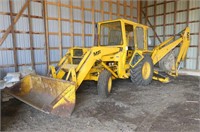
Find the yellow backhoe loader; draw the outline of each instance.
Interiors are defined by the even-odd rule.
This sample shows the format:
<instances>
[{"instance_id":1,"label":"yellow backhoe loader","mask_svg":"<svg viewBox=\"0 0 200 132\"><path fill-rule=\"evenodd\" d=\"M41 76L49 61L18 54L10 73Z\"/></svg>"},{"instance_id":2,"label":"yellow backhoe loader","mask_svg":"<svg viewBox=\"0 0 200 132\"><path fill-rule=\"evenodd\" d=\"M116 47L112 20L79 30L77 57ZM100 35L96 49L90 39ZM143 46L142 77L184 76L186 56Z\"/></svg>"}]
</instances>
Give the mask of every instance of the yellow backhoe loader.
<instances>
[{"instance_id":1,"label":"yellow backhoe loader","mask_svg":"<svg viewBox=\"0 0 200 132\"><path fill-rule=\"evenodd\" d=\"M107 21L98 23L98 37L97 46L89 48L84 48L74 47L69 50L56 66L50 66L50 77L46 77L37 75L29 75L25 77L16 85L12 88L5 90L10 94L16 98L32 106L37 109L47 113L51 113L62 117L69 116L72 112L74 108L76 100L76 91L84 80L92 80L97 81L97 90L100 97L106 97L110 94L112 87L112 80L117 78L124 79L130 78L135 85L147 85L151 83L152 79L166 83L170 81L167 75L177 77L180 62L184 60L190 43L190 31L188 27L180 33L180 37L176 39L173 36L151 50L148 49L148 38L147 34L148 30L148 26L147 26L123 19L116 19L118 20Z\"/></svg>"}]
</instances>

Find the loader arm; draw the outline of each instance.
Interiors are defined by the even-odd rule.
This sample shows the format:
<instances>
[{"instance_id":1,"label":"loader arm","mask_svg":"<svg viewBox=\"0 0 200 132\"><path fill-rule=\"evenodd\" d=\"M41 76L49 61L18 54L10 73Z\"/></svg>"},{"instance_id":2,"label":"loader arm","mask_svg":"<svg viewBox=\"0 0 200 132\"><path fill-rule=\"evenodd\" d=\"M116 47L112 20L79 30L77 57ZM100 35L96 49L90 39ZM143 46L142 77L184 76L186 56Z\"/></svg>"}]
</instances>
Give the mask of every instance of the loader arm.
<instances>
[{"instance_id":1,"label":"loader arm","mask_svg":"<svg viewBox=\"0 0 200 132\"><path fill-rule=\"evenodd\" d=\"M108 48L102 47L93 47L95 48L91 48L81 61L77 68L76 69L77 73L76 77L77 76L76 80L77 88L75 89L78 89L78 85L79 87L81 83L82 83L84 79L87 75L93 66L96 61L98 60L100 61L102 57L103 56L113 54L118 52L121 50L118 48L109 48L109 51Z\"/></svg>"},{"instance_id":2,"label":"loader arm","mask_svg":"<svg viewBox=\"0 0 200 132\"><path fill-rule=\"evenodd\" d=\"M70 80L76 84L76 90L79 87L94 65L95 62L97 61L101 61L101 58L106 55L110 55L116 53L120 51L120 48L116 48L112 47L109 48L105 47L94 47L87 51L87 52L84 56L80 62L75 68L73 67L72 67L68 69L69 71L66 80ZM58 75L62 73L62 70L60 70L56 73ZM66 59L62 59L65 61L60 62L64 64L66 63L64 62L68 60L64 57ZM58 77L55 75L52 76L56 78ZM71 79L70 77L71 75Z\"/></svg>"},{"instance_id":3,"label":"loader arm","mask_svg":"<svg viewBox=\"0 0 200 132\"><path fill-rule=\"evenodd\" d=\"M178 74L177 69L178 71L178 67L181 61L182 61L186 58L186 54L190 43L190 30L188 26L181 34L181 37L174 41L175 42L170 42L175 38L173 37L172 37L168 39L159 45L155 48L154 49L151 56L154 65L156 64L164 57L178 46L180 45L180 46L177 57L176 56L175 65L173 69L174 73L175 74L170 74L173 76L177 76Z\"/></svg>"}]
</instances>

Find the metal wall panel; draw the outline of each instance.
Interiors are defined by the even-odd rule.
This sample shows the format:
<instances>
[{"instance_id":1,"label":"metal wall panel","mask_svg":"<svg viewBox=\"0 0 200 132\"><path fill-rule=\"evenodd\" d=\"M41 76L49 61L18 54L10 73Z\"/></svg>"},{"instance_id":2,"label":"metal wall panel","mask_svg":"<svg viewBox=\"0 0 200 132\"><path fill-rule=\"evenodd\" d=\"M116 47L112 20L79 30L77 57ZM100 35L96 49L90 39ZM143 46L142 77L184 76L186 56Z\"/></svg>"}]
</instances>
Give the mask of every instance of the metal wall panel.
<instances>
[{"instance_id":1,"label":"metal wall panel","mask_svg":"<svg viewBox=\"0 0 200 132\"><path fill-rule=\"evenodd\" d=\"M193 8L200 7L200 1L198 0L191 0L189 6L191 8Z\"/></svg>"},{"instance_id":2,"label":"metal wall panel","mask_svg":"<svg viewBox=\"0 0 200 132\"><path fill-rule=\"evenodd\" d=\"M167 6L166 10L167 14L169 12L173 12L174 10L174 2L169 2L171 3L167 3L166 6Z\"/></svg>"},{"instance_id":3,"label":"metal wall panel","mask_svg":"<svg viewBox=\"0 0 200 132\"><path fill-rule=\"evenodd\" d=\"M70 36L63 36L62 39L62 46L65 47L71 47L70 38Z\"/></svg>"},{"instance_id":4,"label":"metal wall panel","mask_svg":"<svg viewBox=\"0 0 200 132\"><path fill-rule=\"evenodd\" d=\"M63 20L61 26L62 24L62 32L65 33L70 33L70 22L64 21Z\"/></svg>"},{"instance_id":5,"label":"metal wall panel","mask_svg":"<svg viewBox=\"0 0 200 132\"><path fill-rule=\"evenodd\" d=\"M156 8L156 14L160 14L164 13L164 5L162 3L160 6L159 4Z\"/></svg>"},{"instance_id":6,"label":"metal wall panel","mask_svg":"<svg viewBox=\"0 0 200 132\"><path fill-rule=\"evenodd\" d=\"M198 10L193 10L189 11L189 20L192 21L196 21L200 20L200 12L199 14L200 10L200 9L196 9Z\"/></svg>"},{"instance_id":7,"label":"metal wall panel","mask_svg":"<svg viewBox=\"0 0 200 132\"><path fill-rule=\"evenodd\" d=\"M58 47L58 35L49 35L49 46L52 47Z\"/></svg>"},{"instance_id":8,"label":"metal wall panel","mask_svg":"<svg viewBox=\"0 0 200 132\"><path fill-rule=\"evenodd\" d=\"M159 35L161 40L164 38L164 35L171 35L169 36L165 36L165 39L169 38L170 36L174 34L174 25L176 26L175 29L175 34L177 34L184 29L187 25L187 18L189 18L188 21L188 26L190 27L191 33L191 46L188 51L186 63L181 66L185 67L187 69L192 69L194 70L199 68L196 63L198 58L197 55L199 51L197 50L199 41L198 42L199 36L198 37L199 30L200 16L199 12L200 12L199 6L200 8L200 1L196 0L189 1L189 9L189 13L187 12L188 2L187 4L188 1L181 0L177 1L177 5L176 12L177 10L176 17L176 22L174 22L174 15L175 17L174 11L175 13L174 6L174 2L167 2L166 5L166 12L164 12L164 2L162 1L157 1L157 4L160 3L159 5L155 5L147 8L147 14L148 16L152 15L152 14L154 10L154 6L156 6L156 14L162 14L162 15L152 17L154 18L156 19L156 31L158 35ZM151 23L154 25L154 19L151 17L148 17ZM155 43L159 45L159 42L157 38L155 38ZM152 1L148 1L148 5L152 5L153 3ZM143 7L145 6L147 2L142 2ZM164 14L166 13L165 19L165 23L166 25L164 25ZM144 18L141 22L145 24L145 19ZM152 32L150 30L149 34L152 36ZM164 28L163 27L165 26L165 32L163 32ZM146 10L144 7L143 10L144 11ZM178 36L175 37L178 38Z\"/></svg>"},{"instance_id":9,"label":"metal wall panel","mask_svg":"<svg viewBox=\"0 0 200 132\"><path fill-rule=\"evenodd\" d=\"M0 20L2 20L0 26L1 31L2 30L6 30L9 26L11 24L10 17L11 16L6 15L8 16L4 15L0 15Z\"/></svg>"},{"instance_id":10,"label":"metal wall panel","mask_svg":"<svg viewBox=\"0 0 200 132\"><path fill-rule=\"evenodd\" d=\"M18 13L20 11L26 0L13 0L13 4L14 6L13 7L13 11L14 13ZM26 8L23 14L28 14L28 10ZM10 11L9 10L9 12L10 12Z\"/></svg>"},{"instance_id":11,"label":"metal wall panel","mask_svg":"<svg viewBox=\"0 0 200 132\"><path fill-rule=\"evenodd\" d=\"M169 24L174 23L174 14L167 14L166 17L166 23Z\"/></svg>"},{"instance_id":12,"label":"metal wall panel","mask_svg":"<svg viewBox=\"0 0 200 132\"><path fill-rule=\"evenodd\" d=\"M185 0L179 0L181 1L177 1L177 10L186 10L187 8L187 1Z\"/></svg>"},{"instance_id":13,"label":"metal wall panel","mask_svg":"<svg viewBox=\"0 0 200 132\"><path fill-rule=\"evenodd\" d=\"M92 9L92 0L83 0L84 8L88 8L82 12L81 8L81 0L72 0L72 12L73 16L72 20L73 24L71 24L70 21L70 8L66 6L60 6L61 14L61 22L60 22L62 34L61 36L62 46L63 47L62 51L63 55L67 52L67 48L71 47L72 45L77 46L83 46L83 40L81 35L82 33L82 26L84 26L85 39L84 37L85 47L92 47L94 39L92 35L94 27L93 24L93 18L95 23L96 22L112 19L121 18L126 14L126 19L137 21L137 18L130 18L131 14L133 14L133 17L137 17L137 9L133 8L132 13L130 7L124 7L125 4L124 1L119 0L120 5L118 5L116 0L111 0L116 3L110 3L110 1L94 1L94 14L88 9ZM44 75L47 67L45 37L45 21L43 13L44 10L41 2L35 2L31 1L30 6L30 11L32 26L33 36L33 54L36 72L40 74ZM26 66L30 67L32 62L31 59L31 39L29 34L30 30L29 28L28 9L25 9L24 14L27 16L22 16L16 24L14 29L20 33L15 33L16 39L16 46L19 48L28 48L24 50L17 49L16 51L19 65L19 69L23 69ZM54 62L59 61L60 57L59 44L59 23L58 19L59 15L58 9L59 10L58 4L52 4L58 2L58 0L47 0L47 10L46 14L48 18L48 39L50 50L50 63ZM0 55L4 58L0 60L0 66L3 66L0 69L0 79L7 72L14 71L14 50L1 50L4 48L13 48L12 34L10 33L5 41L1 47L0 45ZM0 14L0 30L5 30L9 27L11 23L9 15L4 15ZM13 0L13 12L18 13L26 1L27 0ZM8 0L2 0L0 3L0 12L10 12ZM60 0L62 4L68 5L70 4L69 0ZM77 21L82 21L82 13L84 13L84 25ZM137 8L137 1L133 0L133 6ZM73 25L73 36L70 36L71 30L71 25ZM126 0L126 5L130 6L131 2ZM2 68L6 65L13 65L9 68ZM117 14L117 9L119 6L119 14ZM111 7L112 5L112 14L110 14ZM70 44L73 39L74 44ZM103 2L103 13L102 10L102 4ZM3 35L0 33L0 37Z\"/></svg>"}]
</instances>

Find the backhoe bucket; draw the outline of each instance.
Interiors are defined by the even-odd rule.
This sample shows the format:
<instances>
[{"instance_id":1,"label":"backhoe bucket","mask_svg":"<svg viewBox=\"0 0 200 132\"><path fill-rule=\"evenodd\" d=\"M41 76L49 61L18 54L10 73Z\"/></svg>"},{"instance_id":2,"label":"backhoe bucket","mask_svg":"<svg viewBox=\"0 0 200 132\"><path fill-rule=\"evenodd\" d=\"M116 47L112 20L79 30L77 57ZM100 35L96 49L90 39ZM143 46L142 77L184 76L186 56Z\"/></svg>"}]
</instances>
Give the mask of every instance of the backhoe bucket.
<instances>
[{"instance_id":1,"label":"backhoe bucket","mask_svg":"<svg viewBox=\"0 0 200 132\"><path fill-rule=\"evenodd\" d=\"M9 94L20 100L25 103L37 109L46 113L50 113L62 117L70 116L74 108L75 104L75 86L76 85L71 82L66 81L57 79L50 78L42 76L34 75L29 75L25 77L19 83L15 85L11 88L6 88L5 91Z\"/></svg>"}]
</instances>

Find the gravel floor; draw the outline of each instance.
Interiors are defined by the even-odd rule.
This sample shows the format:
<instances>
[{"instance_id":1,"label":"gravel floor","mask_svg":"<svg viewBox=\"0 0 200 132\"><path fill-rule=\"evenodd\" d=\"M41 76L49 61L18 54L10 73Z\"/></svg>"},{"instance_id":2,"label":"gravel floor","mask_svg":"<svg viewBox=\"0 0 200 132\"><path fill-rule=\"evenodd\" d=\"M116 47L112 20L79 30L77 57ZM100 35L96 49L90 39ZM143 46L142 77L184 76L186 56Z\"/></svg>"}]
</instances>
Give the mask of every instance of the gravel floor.
<instances>
[{"instance_id":1,"label":"gravel floor","mask_svg":"<svg viewBox=\"0 0 200 132\"><path fill-rule=\"evenodd\" d=\"M161 82L153 81L149 86L143 87L136 87L128 80L115 80L113 86L111 95L105 99L101 99L97 96L96 83L94 82L85 82L77 92L77 101L75 109L71 117L65 118L60 118L52 115L48 115L37 110L15 99L13 99L8 102L2 103L2 118L1 120L2 130L11 131L49 131L101 131L171 131L200 131L200 84L198 78L182 76L167 84L159 83Z\"/></svg>"}]
</instances>

